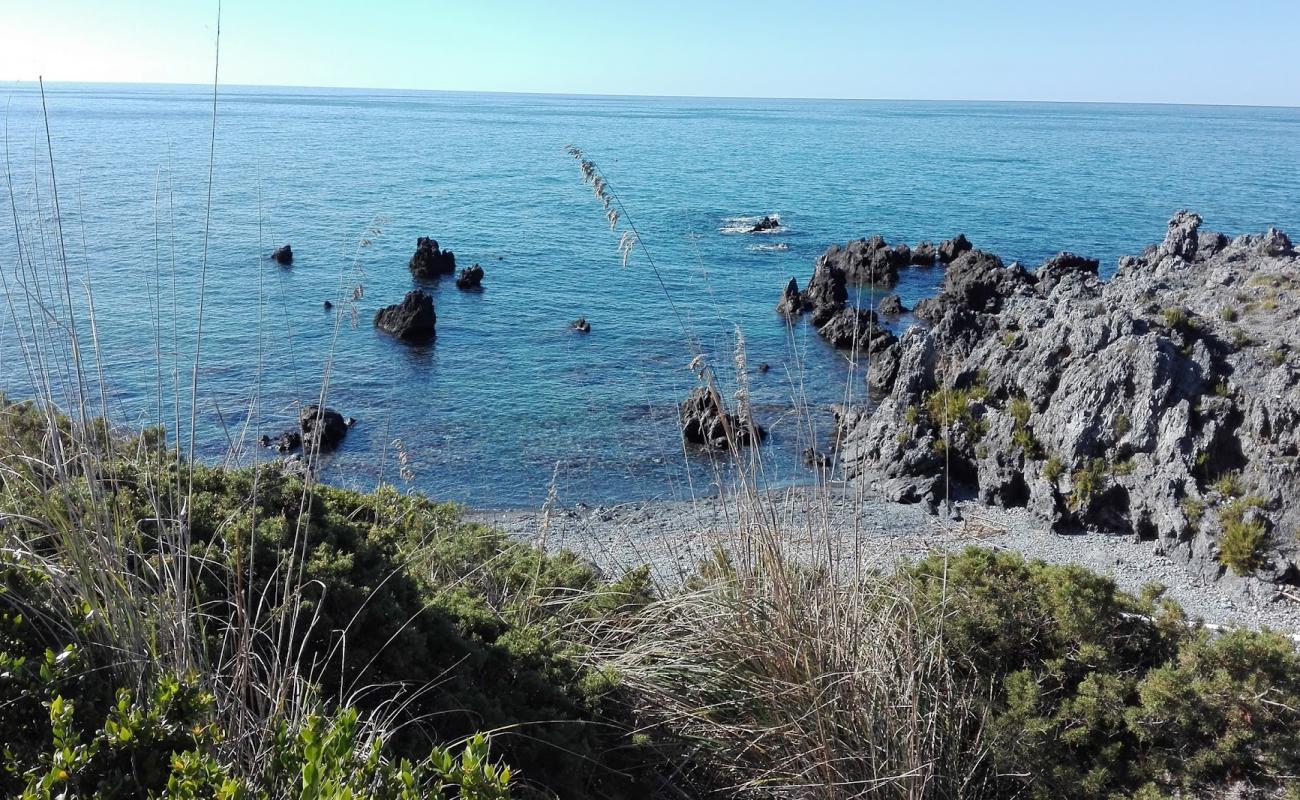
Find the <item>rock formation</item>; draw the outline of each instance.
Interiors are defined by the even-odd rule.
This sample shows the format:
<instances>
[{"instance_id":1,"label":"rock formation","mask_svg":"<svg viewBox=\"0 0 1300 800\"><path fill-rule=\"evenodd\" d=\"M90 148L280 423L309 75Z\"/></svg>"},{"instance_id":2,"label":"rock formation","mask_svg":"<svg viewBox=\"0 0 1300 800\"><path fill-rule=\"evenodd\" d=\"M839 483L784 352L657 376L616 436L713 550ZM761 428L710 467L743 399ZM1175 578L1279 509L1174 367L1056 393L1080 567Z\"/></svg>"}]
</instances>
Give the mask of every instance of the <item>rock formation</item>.
<instances>
[{"instance_id":1,"label":"rock formation","mask_svg":"<svg viewBox=\"0 0 1300 800\"><path fill-rule=\"evenodd\" d=\"M773 216L765 215L755 224L749 230L750 233L759 233L772 231L780 229L781 225L779 218Z\"/></svg>"},{"instance_id":2,"label":"rock formation","mask_svg":"<svg viewBox=\"0 0 1300 800\"><path fill-rule=\"evenodd\" d=\"M427 293L421 290L414 290L407 293L401 303L388 306L377 312L374 321L376 327L401 339L412 342L426 342L436 337L436 315L432 299Z\"/></svg>"},{"instance_id":3,"label":"rock formation","mask_svg":"<svg viewBox=\"0 0 1300 800\"><path fill-rule=\"evenodd\" d=\"M290 245L286 244L277 248L272 252L271 257L276 263L282 266L287 266L293 264L293 253Z\"/></svg>"},{"instance_id":4,"label":"rock formation","mask_svg":"<svg viewBox=\"0 0 1300 800\"><path fill-rule=\"evenodd\" d=\"M941 257L951 262L938 296L920 303L915 311L930 327L915 327L877 356L868 379L880 402L868 411L843 415L843 463L849 476L873 481L892 499L938 505L949 484L995 506L1027 508L1058 532L1085 529L1133 534L1210 578L1231 572L1284 582L1297 582L1300 514L1300 259L1282 232L1228 238L1199 231L1199 216L1182 211L1171 220L1163 242L1140 257L1123 257L1113 279L1102 281L1097 261L1062 252L1032 272L952 239L941 246Z\"/></svg>"},{"instance_id":5,"label":"rock formation","mask_svg":"<svg viewBox=\"0 0 1300 800\"><path fill-rule=\"evenodd\" d=\"M695 389L679 407L679 417L684 438L690 443L721 450L754 445L762 442L766 436L766 431L754 422L726 409L717 393L705 385Z\"/></svg>"},{"instance_id":6,"label":"rock formation","mask_svg":"<svg viewBox=\"0 0 1300 800\"><path fill-rule=\"evenodd\" d=\"M450 250L441 250L438 242L432 238L424 237L417 237L417 248L410 260L409 268L416 279L431 280L446 275L454 274L456 268L454 252Z\"/></svg>"},{"instance_id":7,"label":"rock formation","mask_svg":"<svg viewBox=\"0 0 1300 800\"><path fill-rule=\"evenodd\" d=\"M456 279L456 286L462 290L480 289L484 275L484 271L482 267L476 263L469 267L461 270Z\"/></svg>"},{"instance_id":8,"label":"rock formation","mask_svg":"<svg viewBox=\"0 0 1300 800\"><path fill-rule=\"evenodd\" d=\"M580 317L569 324L571 329L580 333L590 333L592 327L585 317Z\"/></svg>"}]
</instances>

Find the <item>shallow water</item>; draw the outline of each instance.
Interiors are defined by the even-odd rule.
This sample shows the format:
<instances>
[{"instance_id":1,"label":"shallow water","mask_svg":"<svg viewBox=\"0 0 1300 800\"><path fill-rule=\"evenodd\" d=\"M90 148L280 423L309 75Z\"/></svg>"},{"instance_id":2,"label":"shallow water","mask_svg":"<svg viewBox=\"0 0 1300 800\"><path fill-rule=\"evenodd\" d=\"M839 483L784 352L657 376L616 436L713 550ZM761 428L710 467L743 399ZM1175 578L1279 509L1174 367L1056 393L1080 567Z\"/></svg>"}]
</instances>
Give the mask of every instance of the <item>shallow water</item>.
<instances>
[{"instance_id":1,"label":"shallow water","mask_svg":"<svg viewBox=\"0 0 1300 800\"><path fill-rule=\"evenodd\" d=\"M963 230L978 246L1033 265L1063 248L1103 259L1103 268L1159 239L1173 209L1193 207L1212 228L1235 234L1274 225L1300 232L1300 110L1172 106L671 99L225 88L218 101L196 446L206 459L263 457L254 439L292 424L294 402L317 396L331 351L328 403L361 420L327 470L332 481L362 486L399 478L398 439L415 487L441 498L494 506L539 504L553 482L560 501L598 503L705 491L714 474L708 459L683 453L675 425L675 404L694 384L688 335L713 356L731 384L737 330L750 367L769 362L772 371L748 376L753 403L773 435L762 449L764 475L773 484L808 480L797 456L812 438L826 437L825 405L862 394L861 375L800 323L790 331L772 309L790 275L804 281L826 245L880 232L891 241L939 240ZM89 277L110 412L129 424L175 419L174 385L188 397L204 236L212 96L202 88L64 85L46 88L65 243L85 350L92 350L84 288ZM19 228L48 299L57 249L39 93L30 85L1 85ZM449 279L434 288L439 338L427 348L404 347L370 328L373 312L413 287L406 265L418 235L429 235L487 272L483 293L461 293ZM28 394L31 333L12 229L0 239L8 302L0 314L0 386L13 395ZM599 164L640 230L677 315L643 253L623 267L601 209L563 149L572 142ZM934 289L939 270L912 270L897 289L908 306ZM783 220L781 233L733 233L741 218L774 213ZM296 263L282 270L264 256L291 241ZM566 323L581 315L592 322L591 335L574 335Z\"/></svg>"}]
</instances>

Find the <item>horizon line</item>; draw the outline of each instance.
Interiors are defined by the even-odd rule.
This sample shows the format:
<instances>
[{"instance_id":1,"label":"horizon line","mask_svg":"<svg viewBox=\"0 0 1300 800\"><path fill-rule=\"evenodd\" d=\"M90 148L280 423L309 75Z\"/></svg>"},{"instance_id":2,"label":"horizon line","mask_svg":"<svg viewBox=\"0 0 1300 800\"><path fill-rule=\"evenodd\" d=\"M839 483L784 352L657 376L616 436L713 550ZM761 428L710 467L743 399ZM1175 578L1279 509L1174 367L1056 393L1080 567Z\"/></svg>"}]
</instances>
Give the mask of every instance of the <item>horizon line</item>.
<instances>
[{"instance_id":1,"label":"horizon line","mask_svg":"<svg viewBox=\"0 0 1300 800\"><path fill-rule=\"evenodd\" d=\"M272 84L218 83L216 89L274 89L363 92L395 92L419 94L472 94L580 98L727 100L761 100L785 102L838 102L969 103L1157 106L1221 108L1300 109L1300 105L1214 102L1184 102L1164 100L1060 100L1040 99L880 97L785 96L685 94L653 94L508 90L494 89L443 89L354 86L319 86L303 84ZM53 80L45 82L49 86L138 87L182 87L211 90L211 83L171 82ZM0 86L27 84L38 85L42 79L39 75L36 79L11 79L0 81Z\"/></svg>"}]
</instances>

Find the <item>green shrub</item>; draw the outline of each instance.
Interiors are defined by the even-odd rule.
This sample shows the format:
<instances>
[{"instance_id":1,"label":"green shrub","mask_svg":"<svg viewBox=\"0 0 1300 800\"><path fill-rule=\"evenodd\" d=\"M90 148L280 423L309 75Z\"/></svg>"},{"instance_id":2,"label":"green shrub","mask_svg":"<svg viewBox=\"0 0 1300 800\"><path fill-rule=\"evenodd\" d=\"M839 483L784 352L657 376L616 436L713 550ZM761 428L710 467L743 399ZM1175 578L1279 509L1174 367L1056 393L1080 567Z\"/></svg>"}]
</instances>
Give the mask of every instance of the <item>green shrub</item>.
<instances>
[{"instance_id":1,"label":"green shrub","mask_svg":"<svg viewBox=\"0 0 1300 800\"><path fill-rule=\"evenodd\" d=\"M1246 520L1246 512L1252 509L1263 509L1266 504L1263 498L1253 496L1237 499L1228 504L1220 513L1221 530L1218 542L1220 562L1242 576L1253 574L1263 566L1267 534L1264 524L1257 520Z\"/></svg>"},{"instance_id":2,"label":"green shrub","mask_svg":"<svg viewBox=\"0 0 1300 800\"><path fill-rule=\"evenodd\" d=\"M1064 467L1062 462L1058 456L1053 455L1047 459L1044 465L1042 474L1045 479L1054 484L1056 483L1064 472Z\"/></svg>"},{"instance_id":3,"label":"green shrub","mask_svg":"<svg viewBox=\"0 0 1300 800\"><path fill-rule=\"evenodd\" d=\"M1126 476L1132 474L1136 467L1136 463L1133 458L1129 458L1111 465L1111 474L1115 476Z\"/></svg>"},{"instance_id":4,"label":"green shrub","mask_svg":"<svg viewBox=\"0 0 1300 800\"><path fill-rule=\"evenodd\" d=\"M1221 494L1226 497L1232 498L1241 496L1244 491L1240 473L1236 471L1231 471L1222 474L1213 484L1213 488Z\"/></svg>"},{"instance_id":5,"label":"green shrub","mask_svg":"<svg viewBox=\"0 0 1300 800\"><path fill-rule=\"evenodd\" d=\"M1113 430L1114 434L1117 438L1121 438L1131 430L1131 421L1128 415L1124 413L1121 413L1115 417L1113 424Z\"/></svg>"},{"instance_id":6,"label":"green shrub","mask_svg":"<svg viewBox=\"0 0 1300 800\"><path fill-rule=\"evenodd\" d=\"M1194 528L1198 525L1203 516L1205 508L1204 502L1198 499L1188 497L1184 497L1180 502L1180 507L1187 519L1190 525Z\"/></svg>"},{"instance_id":7,"label":"green shrub","mask_svg":"<svg viewBox=\"0 0 1300 800\"><path fill-rule=\"evenodd\" d=\"M1221 307L1219 314L1221 320L1231 323L1237 321L1239 315L1238 310L1230 306Z\"/></svg>"},{"instance_id":8,"label":"green shrub","mask_svg":"<svg viewBox=\"0 0 1300 800\"><path fill-rule=\"evenodd\" d=\"M1002 334L1001 342L1004 348L1011 349L1016 342L1019 334L1015 331L1008 330Z\"/></svg>"},{"instance_id":9,"label":"green shrub","mask_svg":"<svg viewBox=\"0 0 1300 800\"><path fill-rule=\"evenodd\" d=\"M1178 306L1170 306L1162 309L1160 313L1164 326L1172 331L1184 332L1190 329L1190 317L1188 312L1185 308Z\"/></svg>"},{"instance_id":10,"label":"green shrub","mask_svg":"<svg viewBox=\"0 0 1300 800\"><path fill-rule=\"evenodd\" d=\"M1070 508L1077 511L1081 508L1101 491L1108 470L1105 460L1100 458L1094 458L1084 467L1071 474L1072 489L1069 499Z\"/></svg>"},{"instance_id":11,"label":"green shrub","mask_svg":"<svg viewBox=\"0 0 1300 800\"><path fill-rule=\"evenodd\" d=\"M1267 352L1267 361L1273 366L1281 366L1286 361L1286 352L1279 348L1273 348Z\"/></svg>"}]
</instances>

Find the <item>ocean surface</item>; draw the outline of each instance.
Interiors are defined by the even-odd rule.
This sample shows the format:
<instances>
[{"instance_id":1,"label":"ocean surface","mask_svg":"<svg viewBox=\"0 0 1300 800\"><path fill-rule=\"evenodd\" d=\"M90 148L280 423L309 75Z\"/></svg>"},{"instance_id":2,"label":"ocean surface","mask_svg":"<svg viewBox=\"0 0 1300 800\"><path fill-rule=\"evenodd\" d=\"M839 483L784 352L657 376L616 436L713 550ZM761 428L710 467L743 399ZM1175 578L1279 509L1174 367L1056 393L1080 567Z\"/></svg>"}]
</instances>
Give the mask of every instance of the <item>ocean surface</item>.
<instances>
[{"instance_id":1,"label":"ocean surface","mask_svg":"<svg viewBox=\"0 0 1300 800\"><path fill-rule=\"evenodd\" d=\"M770 438L758 453L763 480L774 485L810 481L799 453L828 443L830 403L863 399L862 368L829 349L803 322L787 328L773 307L791 275L804 282L827 245L873 234L911 243L965 232L977 246L1033 266L1062 249L1098 257L1107 272L1120 257L1161 239L1170 213L1186 206L1229 235L1277 226L1300 234L1300 109L1010 103L883 102L595 97L222 87L217 102L210 205L208 179L213 107L210 87L47 85L49 143L37 86L1 83L7 167L0 251L0 387L12 397L30 396L40 357L62 403L74 394L66 340L56 334L72 303L92 405L124 425L168 424L170 441L187 448L200 281L207 249L194 449L205 461L239 463L269 457L255 439L294 426L297 403L318 397L359 421L323 475L332 482L365 488L384 480L441 498L490 507L537 505L553 490L559 503L597 503L707 493L727 470L680 444L675 405L697 382L689 364L700 347L731 393L742 381ZM484 292L460 293L449 278L434 288L438 337L429 347L407 347L372 329L373 313L414 287L406 263L422 234L455 251L458 264L485 267ZM622 266L616 238L565 148L573 143L598 164L641 234L646 249ZM897 291L909 306L935 289L941 269L906 271ZM783 231L764 235L741 234L746 218L779 213ZM48 154L52 148L69 290L65 292ZM266 255L287 241L297 257L291 268L278 267ZM582 315L593 325L590 335L573 334L567 323ZM736 371L737 338L743 339L745 379Z\"/></svg>"}]
</instances>

